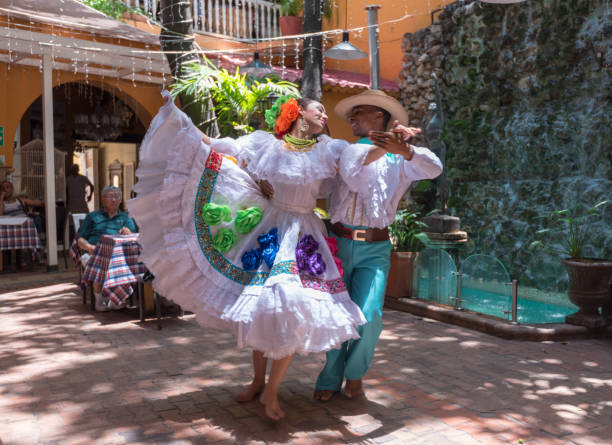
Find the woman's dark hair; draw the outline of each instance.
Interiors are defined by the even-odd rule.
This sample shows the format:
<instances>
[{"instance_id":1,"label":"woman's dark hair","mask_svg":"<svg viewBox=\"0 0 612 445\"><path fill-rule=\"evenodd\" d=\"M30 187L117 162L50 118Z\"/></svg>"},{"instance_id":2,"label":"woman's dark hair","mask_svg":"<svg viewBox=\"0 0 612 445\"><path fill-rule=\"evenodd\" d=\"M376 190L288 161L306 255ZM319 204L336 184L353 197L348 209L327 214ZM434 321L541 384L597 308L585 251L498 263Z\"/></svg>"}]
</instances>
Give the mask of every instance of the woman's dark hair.
<instances>
[{"instance_id":1,"label":"woman's dark hair","mask_svg":"<svg viewBox=\"0 0 612 445\"><path fill-rule=\"evenodd\" d=\"M303 97L298 99L297 98L298 105L304 109L308 107L311 103L315 102L319 103L319 101L309 98Z\"/></svg>"}]
</instances>

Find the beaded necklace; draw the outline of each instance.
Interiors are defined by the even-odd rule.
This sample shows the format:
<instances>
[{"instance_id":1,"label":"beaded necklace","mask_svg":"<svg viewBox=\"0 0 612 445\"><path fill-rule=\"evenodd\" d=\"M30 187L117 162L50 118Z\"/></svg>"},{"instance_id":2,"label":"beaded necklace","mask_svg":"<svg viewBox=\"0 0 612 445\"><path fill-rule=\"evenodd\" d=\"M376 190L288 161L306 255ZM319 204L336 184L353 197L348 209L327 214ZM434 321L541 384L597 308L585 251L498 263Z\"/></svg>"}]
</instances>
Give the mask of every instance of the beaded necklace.
<instances>
[{"instance_id":1,"label":"beaded necklace","mask_svg":"<svg viewBox=\"0 0 612 445\"><path fill-rule=\"evenodd\" d=\"M316 138L309 139L307 140L294 137L289 134L285 134L282 139L283 139L283 146L288 149L292 151L300 152L304 152L312 150L314 144L317 142Z\"/></svg>"}]
</instances>

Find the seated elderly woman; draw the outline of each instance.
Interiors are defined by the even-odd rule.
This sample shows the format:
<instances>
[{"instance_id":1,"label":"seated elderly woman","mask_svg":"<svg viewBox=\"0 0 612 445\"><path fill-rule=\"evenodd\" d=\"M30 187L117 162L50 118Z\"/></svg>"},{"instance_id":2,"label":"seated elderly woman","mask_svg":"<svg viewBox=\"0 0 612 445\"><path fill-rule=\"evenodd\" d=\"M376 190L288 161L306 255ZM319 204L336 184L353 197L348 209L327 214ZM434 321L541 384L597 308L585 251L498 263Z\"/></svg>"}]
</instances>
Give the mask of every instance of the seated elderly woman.
<instances>
[{"instance_id":1,"label":"seated elderly woman","mask_svg":"<svg viewBox=\"0 0 612 445\"><path fill-rule=\"evenodd\" d=\"M0 215L7 216L27 216L26 206L32 206L37 207L44 206L44 201L22 197L16 197L14 194L14 188L11 182L5 180L0 183Z\"/></svg>"},{"instance_id":2,"label":"seated elderly woman","mask_svg":"<svg viewBox=\"0 0 612 445\"><path fill-rule=\"evenodd\" d=\"M25 197L17 197L14 192L14 188L11 182L5 180L0 183L0 216L29 216L27 210L27 206L36 207L40 207L44 206L44 201ZM42 219L37 215L32 218L39 235L43 229ZM21 258L20 264L21 268L26 267L26 256L25 251L19 251Z\"/></svg>"},{"instance_id":3,"label":"seated elderly woman","mask_svg":"<svg viewBox=\"0 0 612 445\"><path fill-rule=\"evenodd\" d=\"M120 189L110 186L103 189L101 195L101 201L102 209L89 213L81 225L78 232L78 245L81 250L81 261L84 267L86 265L95 249L95 247L102 235L124 234L129 234L137 231L135 223L131 217L125 212L119 210L122 195ZM95 300L95 308L99 311L108 311L110 307L109 301L105 300L102 295L102 283L95 282L92 284Z\"/></svg>"}]
</instances>

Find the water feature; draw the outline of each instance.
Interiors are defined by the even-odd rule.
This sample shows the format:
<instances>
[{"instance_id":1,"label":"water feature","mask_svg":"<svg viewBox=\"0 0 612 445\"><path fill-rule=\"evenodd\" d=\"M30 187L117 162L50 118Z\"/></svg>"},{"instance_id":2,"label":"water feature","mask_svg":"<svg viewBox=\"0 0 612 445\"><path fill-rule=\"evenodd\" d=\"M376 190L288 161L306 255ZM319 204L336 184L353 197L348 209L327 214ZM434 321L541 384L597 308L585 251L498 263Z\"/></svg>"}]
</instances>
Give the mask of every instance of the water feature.
<instances>
[{"instance_id":1,"label":"water feature","mask_svg":"<svg viewBox=\"0 0 612 445\"><path fill-rule=\"evenodd\" d=\"M462 310L467 310L511 321L512 307L512 281L507 269L501 261L493 256L479 254L470 256L461 263L459 270L449 253L441 249L425 248L417 257L414 267L414 282L413 297ZM545 293L540 292L533 288L519 287L517 303L517 322L530 324L551 323L563 323L566 315L575 312L577 308L567 301L552 299Z\"/></svg>"}]
</instances>

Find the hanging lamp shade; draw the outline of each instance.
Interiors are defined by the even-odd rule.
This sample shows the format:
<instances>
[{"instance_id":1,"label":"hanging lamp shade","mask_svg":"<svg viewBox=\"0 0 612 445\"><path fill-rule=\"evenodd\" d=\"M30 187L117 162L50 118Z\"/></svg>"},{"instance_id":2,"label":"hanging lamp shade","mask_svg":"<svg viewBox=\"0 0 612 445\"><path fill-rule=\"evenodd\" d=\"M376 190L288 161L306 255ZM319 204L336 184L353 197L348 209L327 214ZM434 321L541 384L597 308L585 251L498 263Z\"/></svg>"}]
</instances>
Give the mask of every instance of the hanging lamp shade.
<instances>
[{"instance_id":1,"label":"hanging lamp shade","mask_svg":"<svg viewBox=\"0 0 612 445\"><path fill-rule=\"evenodd\" d=\"M342 36L342 41L325 52L325 56L329 58L343 60L353 60L363 58L367 56L367 54L356 47L349 42L349 31L343 31Z\"/></svg>"},{"instance_id":2,"label":"hanging lamp shade","mask_svg":"<svg viewBox=\"0 0 612 445\"><path fill-rule=\"evenodd\" d=\"M258 51L254 51L253 61L240 68L240 71L244 73L251 74L256 77L263 77L274 72L271 66L263 62L259 59L259 55Z\"/></svg>"}]
</instances>

